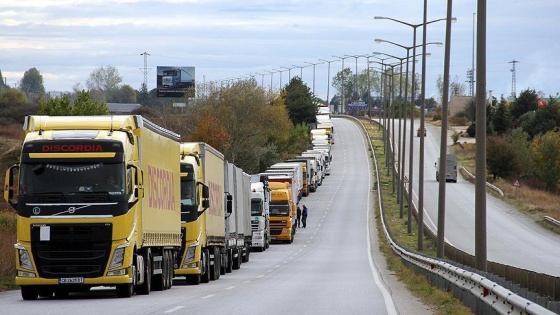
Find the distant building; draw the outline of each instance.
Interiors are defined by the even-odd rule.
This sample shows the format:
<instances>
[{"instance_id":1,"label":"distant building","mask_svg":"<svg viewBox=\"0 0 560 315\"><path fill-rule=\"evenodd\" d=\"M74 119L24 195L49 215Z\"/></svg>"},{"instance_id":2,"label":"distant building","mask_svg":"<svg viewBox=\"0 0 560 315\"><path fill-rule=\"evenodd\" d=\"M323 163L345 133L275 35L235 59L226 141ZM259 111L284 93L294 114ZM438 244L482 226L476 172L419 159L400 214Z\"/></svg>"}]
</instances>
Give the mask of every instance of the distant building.
<instances>
[{"instance_id":1,"label":"distant building","mask_svg":"<svg viewBox=\"0 0 560 315\"><path fill-rule=\"evenodd\" d=\"M106 104L111 114L119 115L120 114L129 114L134 110L142 106L141 104L133 103L108 103Z\"/></svg>"},{"instance_id":2,"label":"distant building","mask_svg":"<svg viewBox=\"0 0 560 315\"><path fill-rule=\"evenodd\" d=\"M449 104L449 114L450 116L454 116L459 113L465 110L465 109L472 100L474 98L470 96L460 96L452 95Z\"/></svg>"}]
</instances>

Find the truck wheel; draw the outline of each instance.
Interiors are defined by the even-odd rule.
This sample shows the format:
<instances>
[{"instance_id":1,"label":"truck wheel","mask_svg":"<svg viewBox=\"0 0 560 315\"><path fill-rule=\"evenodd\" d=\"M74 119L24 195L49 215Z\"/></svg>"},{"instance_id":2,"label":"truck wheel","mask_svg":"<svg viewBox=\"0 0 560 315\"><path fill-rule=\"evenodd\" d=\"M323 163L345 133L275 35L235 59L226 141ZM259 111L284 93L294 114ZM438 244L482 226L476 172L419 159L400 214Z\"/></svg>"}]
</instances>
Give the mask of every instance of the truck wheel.
<instances>
[{"instance_id":1,"label":"truck wheel","mask_svg":"<svg viewBox=\"0 0 560 315\"><path fill-rule=\"evenodd\" d=\"M168 271L167 275L168 281L167 289L169 289L173 286L174 270L174 264L173 253L169 250L167 251L168 267Z\"/></svg>"},{"instance_id":2,"label":"truck wheel","mask_svg":"<svg viewBox=\"0 0 560 315\"><path fill-rule=\"evenodd\" d=\"M240 269L241 261L240 257L241 255L240 250L236 248L232 250L233 258L233 262L232 267L235 271L236 270Z\"/></svg>"},{"instance_id":3,"label":"truck wheel","mask_svg":"<svg viewBox=\"0 0 560 315\"><path fill-rule=\"evenodd\" d=\"M208 283L210 280L210 268L209 253L208 249L204 249L202 254L201 264L201 268L203 265L203 267L201 271L201 282L204 283Z\"/></svg>"},{"instance_id":4,"label":"truck wheel","mask_svg":"<svg viewBox=\"0 0 560 315\"><path fill-rule=\"evenodd\" d=\"M247 244L246 243L244 248L245 256L244 254L243 258L242 262L245 263L249 262L250 256L250 246Z\"/></svg>"},{"instance_id":5,"label":"truck wheel","mask_svg":"<svg viewBox=\"0 0 560 315\"><path fill-rule=\"evenodd\" d=\"M53 296L53 290L43 289L42 289L38 291L38 296L42 298L49 298Z\"/></svg>"},{"instance_id":6,"label":"truck wheel","mask_svg":"<svg viewBox=\"0 0 560 315\"><path fill-rule=\"evenodd\" d=\"M233 254L231 249L227 249L226 252L226 273L231 273L233 269Z\"/></svg>"},{"instance_id":7,"label":"truck wheel","mask_svg":"<svg viewBox=\"0 0 560 315\"><path fill-rule=\"evenodd\" d=\"M116 293L117 297L122 298L128 298L132 296L133 294L133 284L120 284L116 286Z\"/></svg>"},{"instance_id":8,"label":"truck wheel","mask_svg":"<svg viewBox=\"0 0 560 315\"><path fill-rule=\"evenodd\" d=\"M25 300L37 300L39 292L36 287L32 286L22 286L21 289L21 295L24 301Z\"/></svg>"},{"instance_id":9,"label":"truck wheel","mask_svg":"<svg viewBox=\"0 0 560 315\"><path fill-rule=\"evenodd\" d=\"M214 246L212 250L213 254L213 264L210 265L210 280L218 280L220 276L220 257L219 248L215 247Z\"/></svg>"},{"instance_id":10,"label":"truck wheel","mask_svg":"<svg viewBox=\"0 0 560 315\"><path fill-rule=\"evenodd\" d=\"M142 295L149 295L149 294L151 290L152 268L152 260L151 253L150 249L147 249L143 255L142 255L145 263L143 272L144 274L144 283L138 285L137 290L137 294Z\"/></svg>"},{"instance_id":11,"label":"truck wheel","mask_svg":"<svg viewBox=\"0 0 560 315\"><path fill-rule=\"evenodd\" d=\"M201 282L201 275L199 274L197 275L187 275L186 278L187 283L191 285L199 285Z\"/></svg>"}]
</instances>

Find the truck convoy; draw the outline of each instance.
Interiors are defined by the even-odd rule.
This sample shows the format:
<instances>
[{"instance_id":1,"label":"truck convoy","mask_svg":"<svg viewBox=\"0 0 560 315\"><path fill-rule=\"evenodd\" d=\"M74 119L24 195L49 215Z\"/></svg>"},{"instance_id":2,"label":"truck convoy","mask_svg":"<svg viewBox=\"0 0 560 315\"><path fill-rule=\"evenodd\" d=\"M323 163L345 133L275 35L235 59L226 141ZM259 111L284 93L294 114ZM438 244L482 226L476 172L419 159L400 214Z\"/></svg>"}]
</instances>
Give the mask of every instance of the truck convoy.
<instances>
[{"instance_id":1,"label":"truck convoy","mask_svg":"<svg viewBox=\"0 0 560 315\"><path fill-rule=\"evenodd\" d=\"M115 286L118 297L129 297L134 293L149 294L151 290L171 289L174 261L181 246L179 167L176 158L179 152L179 135L158 126L138 115L77 117L69 116L27 116L24 123L25 136L19 164L11 167L6 173L5 198L17 212L16 275L15 283L20 286L23 299L28 300L51 296L65 296L74 291L85 291L94 286ZM107 181L112 176L115 183L109 185Z\"/></svg>"},{"instance_id":2,"label":"truck convoy","mask_svg":"<svg viewBox=\"0 0 560 315\"><path fill-rule=\"evenodd\" d=\"M296 232L296 208L300 199L318 188L321 178L320 169L328 150L330 158L330 145L325 145L276 165L259 174L249 175L226 159L222 153L203 142L180 143L180 135L161 127L138 115L109 115L105 116L27 116L23 126L25 134L19 163L9 168L5 175L4 198L17 212L16 273L15 283L20 286L23 300L34 300L40 297L65 297L71 292L86 291L95 286L115 287L117 296L147 295L153 290L166 290L172 287L174 277L185 277L188 284L206 283L240 267L242 262L248 262L251 249L264 252L272 241L292 243Z\"/></svg>"}]
</instances>

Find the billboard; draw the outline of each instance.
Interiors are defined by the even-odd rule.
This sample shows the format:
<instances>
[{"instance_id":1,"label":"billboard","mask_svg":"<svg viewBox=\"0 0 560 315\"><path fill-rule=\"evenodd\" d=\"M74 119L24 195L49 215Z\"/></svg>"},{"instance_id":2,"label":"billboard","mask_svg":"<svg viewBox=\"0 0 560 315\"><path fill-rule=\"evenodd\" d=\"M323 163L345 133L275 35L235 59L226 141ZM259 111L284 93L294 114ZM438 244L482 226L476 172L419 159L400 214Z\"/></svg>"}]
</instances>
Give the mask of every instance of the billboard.
<instances>
[{"instance_id":1,"label":"billboard","mask_svg":"<svg viewBox=\"0 0 560 315\"><path fill-rule=\"evenodd\" d=\"M194 97L195 81L195 67L168 66L157 66L157 97L182 97L186 96L190 97Z\"/></svg>"}]
</instances>

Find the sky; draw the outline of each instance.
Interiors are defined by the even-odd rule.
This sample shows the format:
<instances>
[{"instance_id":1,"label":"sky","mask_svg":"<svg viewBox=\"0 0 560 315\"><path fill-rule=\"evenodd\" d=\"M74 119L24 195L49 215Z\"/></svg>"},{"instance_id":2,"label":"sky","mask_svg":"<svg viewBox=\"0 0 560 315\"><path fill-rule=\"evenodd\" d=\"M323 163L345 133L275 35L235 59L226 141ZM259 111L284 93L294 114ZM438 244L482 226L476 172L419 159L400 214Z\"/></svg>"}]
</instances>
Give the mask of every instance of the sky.
<instances>
[{"instance_id":1,"label":"sky","mask_svg":"<svg viewBox=\"0 0 560 315\"><path fill-rule=\"evenodd\" d=\"M71 91L76 84L85 89L87 77L97 68L108 65L117 68L124 83L140 90L146 71L148 89L156 88L156 66L195 67L196 84L254 76L259 84L277 89L288 82L289 76L300 76L313 92L322 99L331 98L337 92L327 84L343 66L339 57L372 55L375 51L405 58L407 49L387 43L375 43L376 37L411 48L414 28L390 20L374 19L375 16L385 16L415 25L423 24L424 1L416 0L257 0L0 0L0 70L10 86L17 86L25 71L34 67L42 74L46 91ZM515 93L531 88L546 97L560 93L560 28L556 27L560 13L560 2L556 0L513 1L509 0L487 0L486 60L487 74L486 88L495 97L512 95L515 73ZM450 66L450 80L465 84L469 94L467 71L472 68L477 0L454 0L452 6L456 22L452 24ZM428 45L426 50L431 54L426 60L426 96L438 98L437 79L443 75L444 46ZM447 0L428 0L427 21L445 18L447 13ZM445 20L428 24L426 42L445 42ZM366 69L366 57L347 57L343 67L360 72ZM417 27L417 44L422 42L423 27ZM421 71L421 64L417 63L417 71ZM330 61L330 77L328 63L320 60Z\"/></svg>"}]
</instances>

